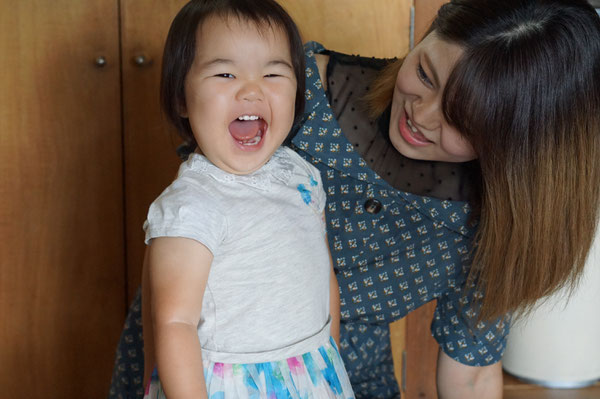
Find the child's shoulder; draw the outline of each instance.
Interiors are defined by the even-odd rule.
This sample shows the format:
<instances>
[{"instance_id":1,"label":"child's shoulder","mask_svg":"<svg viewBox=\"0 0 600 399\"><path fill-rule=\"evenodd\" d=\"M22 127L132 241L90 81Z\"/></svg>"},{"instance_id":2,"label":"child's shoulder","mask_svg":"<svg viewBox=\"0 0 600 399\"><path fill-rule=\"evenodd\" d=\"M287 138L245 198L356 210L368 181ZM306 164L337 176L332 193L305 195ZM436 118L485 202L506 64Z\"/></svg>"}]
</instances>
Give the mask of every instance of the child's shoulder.
<instances>
[{"instance_id":1,"label":"child's shoulder","mask_svg":"<svg viewBox=\"0 0 600 399\"><path fill-rule=\"evenodd\" d=\"M315 167L312 165L301 156L297 152L285 145L283 145L277 150L276 154L286 158L296 166L298 167L311 169Z\"/></svg>"},{"instance_id":2,"label":"child's shoulder","mask_svg":"<svg viewBox=\"0 0 600 399\"><path fill-rule=\"evenodd\" d=\"M192 206L204 203L219 203L214 198L216 191L213 186L212 180L206 170L201 159L199 159L200 155L196 154L191 154L189 158L180 165L176 179L170 183L155 201L166 205L172 204Z\"/></svg>"},{"instance_id":3,"label":"child's shoulder","mask_svg":"<svg viewBox=\"0 0 600 399\"><path fill-rule=\"evenodd\" d=\"M320 176L319 170L313 165L297 153L297 152L286 146L281 146L278 152L287 158L302 175L307 173L316 178Z\"/></svg>"}]
</instances>

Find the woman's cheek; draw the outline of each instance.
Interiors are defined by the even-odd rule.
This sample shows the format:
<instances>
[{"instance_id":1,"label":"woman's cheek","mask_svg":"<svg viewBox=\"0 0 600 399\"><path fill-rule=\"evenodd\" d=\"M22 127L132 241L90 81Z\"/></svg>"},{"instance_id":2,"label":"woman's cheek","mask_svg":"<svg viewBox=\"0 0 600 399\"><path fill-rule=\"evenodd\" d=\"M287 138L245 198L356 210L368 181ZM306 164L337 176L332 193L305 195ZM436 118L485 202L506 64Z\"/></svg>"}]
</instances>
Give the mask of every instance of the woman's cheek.
<instances>
[{"instance_id":1,"label":"woman's cheek","mask_svg":"<svg viewBox=\"0 0 600 399\"><path fill-rule=\"evenodd\" d=\"M446 153L454 157L459 161L465 162L478 158L473 147L469 141L463 137L460 133L453 131L442 135L442 147Z\"/></svg>"}]
</instances>

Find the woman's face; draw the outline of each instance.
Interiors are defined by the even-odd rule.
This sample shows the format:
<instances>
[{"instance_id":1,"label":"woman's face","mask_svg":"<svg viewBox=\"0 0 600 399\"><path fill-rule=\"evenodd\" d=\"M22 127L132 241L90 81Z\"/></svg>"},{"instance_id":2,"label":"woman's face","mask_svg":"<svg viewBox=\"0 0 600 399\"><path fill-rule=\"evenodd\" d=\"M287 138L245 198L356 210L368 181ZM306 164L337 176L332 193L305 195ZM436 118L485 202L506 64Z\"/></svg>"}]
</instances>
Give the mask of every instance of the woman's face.
<instances>
[{"instance_id":1,"label":"woman's face","mask_svg":"<svg viewBox=\"0 0 600 399\"><path fill-rule=\"evenodd\" d=\"M462 48L458 45L443 41L433 32L424 38L407 56L397 76L392 101L389 135L392 144L401 154L412 159L453 162L464 162L472 160L477 157L471 144L451 125L445 120L442 108L442 97L447 80L455 64L463 52Z\"/></svg>"}]
</instances>

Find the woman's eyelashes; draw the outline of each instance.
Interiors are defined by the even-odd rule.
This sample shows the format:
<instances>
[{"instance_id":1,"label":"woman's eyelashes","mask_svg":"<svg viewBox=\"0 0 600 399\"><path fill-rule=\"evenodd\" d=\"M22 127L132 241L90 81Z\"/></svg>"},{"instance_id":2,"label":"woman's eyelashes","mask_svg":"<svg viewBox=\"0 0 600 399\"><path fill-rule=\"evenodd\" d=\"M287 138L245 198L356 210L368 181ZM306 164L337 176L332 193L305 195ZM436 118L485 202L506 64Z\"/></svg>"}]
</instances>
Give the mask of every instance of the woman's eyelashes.
<instances>
[{"instance_id":1,"label":"woman's eyelashes","mask_svg":"<svg viewBox=\"0 0 600 399\"><path fill-rule=\"evenodd\" d=\"M428 76L420 63L419 63L417 67L417 74L420 80L427 86L431 88L433 87L433 83Z\"/></svg>"}]
</instances>

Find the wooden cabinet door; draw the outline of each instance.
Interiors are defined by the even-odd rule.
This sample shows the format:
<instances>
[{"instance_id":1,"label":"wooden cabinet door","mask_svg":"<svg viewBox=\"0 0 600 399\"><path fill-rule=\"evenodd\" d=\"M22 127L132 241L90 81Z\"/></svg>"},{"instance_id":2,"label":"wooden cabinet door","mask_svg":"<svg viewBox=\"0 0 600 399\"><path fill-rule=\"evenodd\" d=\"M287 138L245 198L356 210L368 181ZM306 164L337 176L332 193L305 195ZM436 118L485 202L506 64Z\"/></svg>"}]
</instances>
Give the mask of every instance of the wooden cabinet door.
<instances>
[{"instance_id":1,"label":"wooden cabinet door","mask_svg":"<svg viewBox=\"0 0 600 399\"><path fill-rule=\"evenodd\" d=\"M414 35L415 43L418 43L423 37L433 21L439 8L450 0L414 0Z\"/></svg>"},{"instance_id":2,"label":"wooden cabinet door","mask_svg":"<svg viewBox=\"0 0 600 399\"><path fill-rule=\"evenodd\" d=\"M123 111L125 175L125 196L128 298L130 302L141 281L141 269L145 247L142 227L150 204L175 177L180 161L175 151L181 141L167 123L161 112L159 102L159 86L163 47L171 21L179 10L188 1L184 0L121 0L121 32L123 83Z\"/></svg>"},{"instance_id":3,"label":"wooden cabinet door","mask_svg":"<svg viewBox=\"0 0 600 399\"><path fill-rule=\"evenodd\" d=\"M344 53L380 57L394 57L403 56L409 49L411 0L277 0L287 10L297 23L305 41L312 40L320 42L327 48Z\"/></svg>"},{"instance_id":4,"label":"wooden cabinet door","mask_svg":"<svg viewBox=\"0 0 600 399\"><path fill-rule=\"evenodd\" d=\"M124 249L123 238L120 79L117 0L32 0L28 1L3 1L0 12L0 247L0 396L6 398L106 398L117 340L124 316Z\"/></svg>"}]
</instances>

